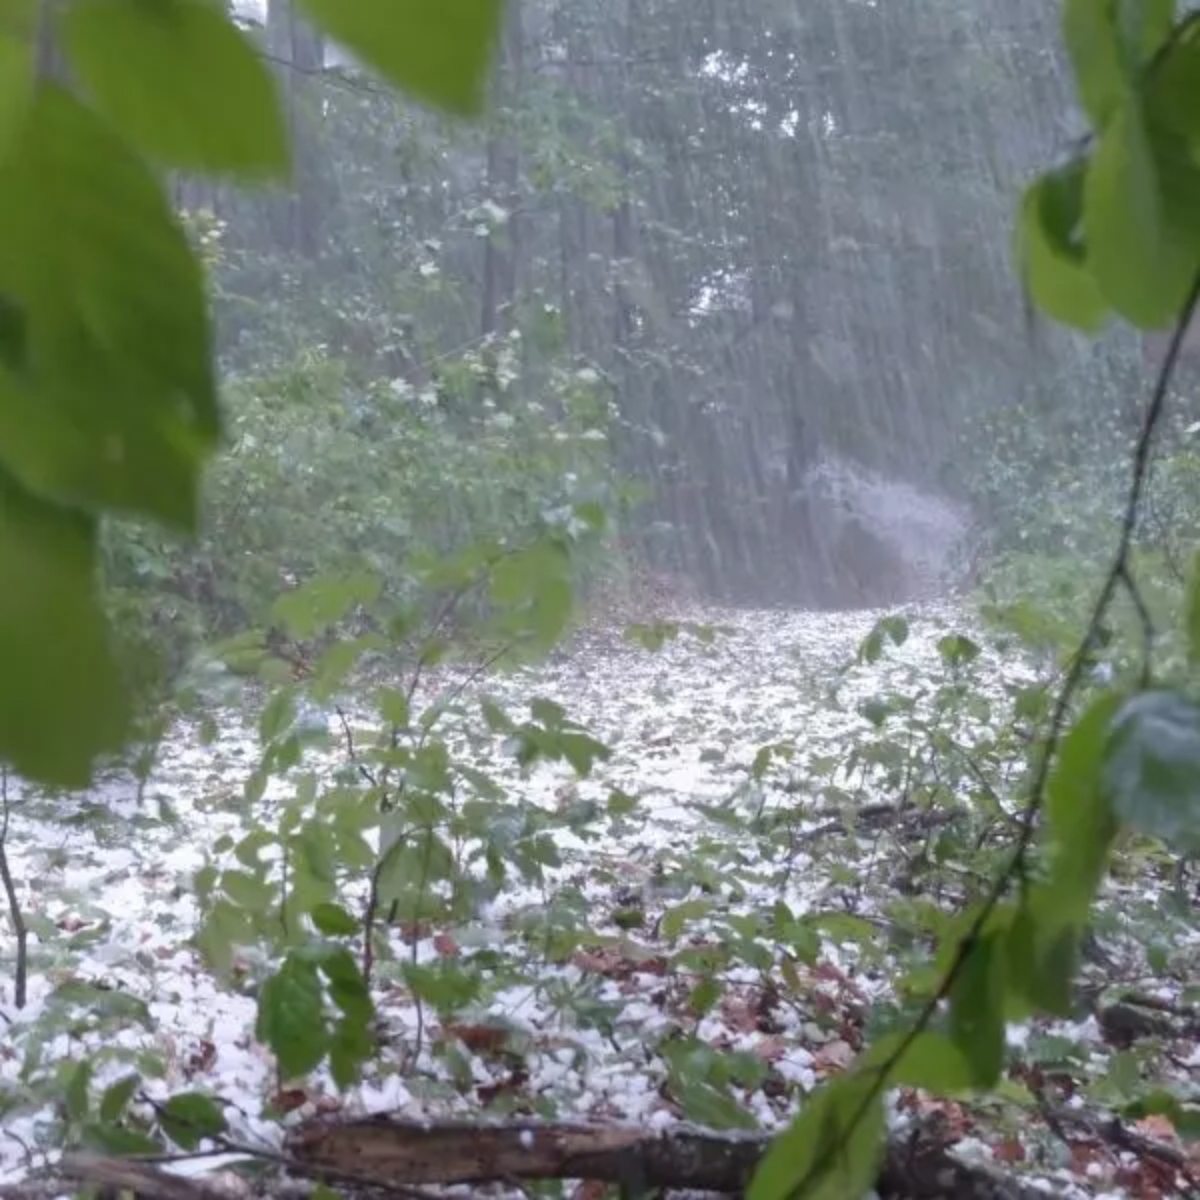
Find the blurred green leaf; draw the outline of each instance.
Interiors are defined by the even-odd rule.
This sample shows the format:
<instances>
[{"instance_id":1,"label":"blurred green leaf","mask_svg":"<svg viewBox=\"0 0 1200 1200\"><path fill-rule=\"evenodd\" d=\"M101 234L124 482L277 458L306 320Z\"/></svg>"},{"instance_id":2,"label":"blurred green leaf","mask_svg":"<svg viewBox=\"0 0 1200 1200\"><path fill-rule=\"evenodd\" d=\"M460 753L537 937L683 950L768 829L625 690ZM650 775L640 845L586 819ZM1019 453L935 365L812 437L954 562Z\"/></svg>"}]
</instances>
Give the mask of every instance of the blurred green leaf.
<instances>
[{"instance_id":1,"label":"blurred green leaf","mask_svg":"<svg viewBox=\"0 0 1200 1200\"><path fill-rule=\"evenodd\" d=\"M199 267L152 171L93 113L57 86L41 85L18 142L0 166L0 289L23 314L25 331L22 363L0 372L0 458L28 489L62 503L142 514L189 531L196 526L199 470L215 449L220 429L210 341L208 303Z\"/></svg>"},{"instance_id":2,"label":"blurred green leaf","mask_svg":"<svg viewBox=\"0 0 1200 1200\"><path fill-rule=\"evenodd\" d=\"M284 1079L303 1076L318 1066L326 1054L328 1034L324 1020L323 991L316 965L290 955L279 970L265 981L259 994L255 1036L275 1054Z\"/></svg>"},{"instance_id":3,"label":"blurred green leaf","mask_svg":"<svg viewBox=\"0 0 1200 1200\"><path fill-rule=\"evenodd\" d=\"M388 0L298 0L314 22L371 67L414 96L456 114L471 115L480 111L483 101L484 83L503 14L503 0L411 0L400 6Z\"/></svg>"},{"instance_id":4,"label":"blurred green leaf","mask_svg":"<svg viewBox=\"0 0 1200 1200\"><path fill-rule=\"evenodd\" d=\"M360 922L342 907L333 903L325 902L315 906L311 913L314 924L320 932L328 936L351 936L357 933L360 927Z\"/></svg>"},{"instance_id":5,"label":"blurred green leaf","mask_svg":"<svg viewBox=\"0 0 1200 1200\"><path fill-rule=\"evenodd\" d=\"M251 912L258 914L263 914L273 907L277 900L277 891L274 885L257 875L246 871L229 869L222 873L220 881L221 889L234 903Z\"/></svg>"},{"instance_id":6,"label":"blurred green leaf","mask_svg":"<svg viewBox=\"0 0 1200 1200\"><path fill-rule=\"evenodd\" d=\"M1104 764L1104 790L1116 817L1129 827L1161 840L1177 853L1188 854L1200 851L1200 704L1179 692L1153 689L1128 698L1114 716Z\"/></svg>"},{"instance_id":7,"label":"blurred green leaf","mask_svg":"<svg viewBox=\"0 0 1200 1200\"><path fill-rule=\"evenodd\" d=\"M1037 880L1021 899L1007 936L1007 977L1014 994L1036 1009L1065 1016L1071 1012L1073 979L1081 939L1119 827L1103 787L1104 758L1111 722L1120 702L1116 695L1104 694L1089 707L1062 740L1047 786L1044 831L1049 853L1046 877Z\"/></svg>"},{"instance_id":8,"label":"blurred green leaf","mask_svg":"<svg viewBox=\"0 0 1200 1200\"><path fill-rule=\"evenodd\" d=\"M1086 160L1076 160L1066 166L1045 174L1027 188L1022 203L1019 231L1019 256L1025 283L1034 302L1051 317L1066 324L1089 331L1099 330L1106 318L1108 306L1088 268L1082 234L1083 208L1083 186L1087 165Z\"/></svg>"},{"instance_id":9,"label":"blurred green leaf","mask_svg":"<svg viewBox=\"0 0 1200 1200\"><path fill-rule=\"evenodd\" d=\"M774 1141L759 1165L747 1191L747 1200L845 1200L866 1195L873 1187L883 1149L885 1122L882 1095L867 1074L847 1074L823 1085L805 1100L798 1116Z\"/></svg>"},{"instance_id":10,"label":"blurred green leaf","mask_svg":"<svg viewBox=\"0 0 1200 1200\"><path fill-rule=\"evenodd\" d=\"M119 1155L144 1155L161 1153L164 1147L156 1140L144 1134L109 1123L86 1123L80 1132L80 1141L83 1146L108 1154Z\"/></svg>"},{"instance_id":11,"label":"blurred green leaf","mask_svg":"<svg viewBox=\"0 0 1200 1200\"><path fill-rule=\"evenodd\" d=\"M111 1123L118 1121L123 1115L129 1102L141 1081L139 1074L131 1074L119 1080L105 1089L97 1111L101 1121Z\"/></svg>"},{"instance_id":12,"label":"blurred green leaf","mask_svg":"<svg viewBox=\"0 0 1200 1200\"><path fill-rule=\"evenodd\" d=\"M71 1069L64 1095L64 1104L68 1115L74 1122L81 1122L87 1117L90 1110L90 1088L93 1077L94 1069L91 1059L85 1058L74 1064Z\"/></svg>"},{"instance_id":13,"label":"blurred green leaf","mask_svg":"<svg viewBox=\"0 0 1200 1200\"><path fill-rule=\"evenodd\" d=\"M361 571L343 576L319 576L287 592L276 601L272 609L272 619L282 625L288 634L299 639L313 638L342 620L358 605L370 606L378 600L382 585L380 577L375 572Z\"/></svg>"},{"instance_id":14,"label":"blurred green leaf","mask_svg":"<svg viewBox=\"0 0 1200 1200\"><path fill-rule=\"evenodd\" d=\"M197 172L234 173L243 178L283 175L289 164L288 136L271 74L247 38L218 5L190 0L88 0L61 9L62 34L73 72L103 114L139 150L174 167Z\"/></svg>"},{"instance_id":15,"label":"blurred green leaf","mask_svg":"<svg viewBox=\"0 0 1200 1200\"><path fill-rule=\"evenodd\" d=\"M979 1089L993 1088L1003 1070L1006 1048L1005 1030L1006 944L999 932L979 936L967 947L966 956L950 991L950 1038L970 1067L972 1080Z\"/></svg>"},{"instance_id":16,"label":"blurred green leaf","mask_svg":"<svg viewBox=\"0 0 1200 1200\"><path fill-rule=\"evenodd\" d=\"M1115 109L1091 158L1084 186L1084 234L1089 268L1110 306L1132 323L1143 328L1158 328L1172 321L1181 309L1196 271L1195 236L1185 239L1168 219L1152 144L1141 109L1132 100Z\"/></svg>"},{"instance_id":17,"label":"blurred green leaf","mask_svg":"<svg viewBox=\"0 0 1200 1200\"><path fill-rule=\"evenodd\" d=\"M227 1132L228 1126L223 1111L213 1098L198 1092L176 1094L171 1097L160 1107L159 1114L164 1130L175 1143L185 1150L195 1150L205 1138L215 1137Z\"/></svg>"},{"instance_id":18,"label":"blurred green leaf","mask_svg":"<svg viewBox=\"0 0 1200 1200\"><path fill-rule=\"evenodd\" d=\"M6 581L0 597L0 659L4 664L4 688L0 690L0 756L26 777L48 784L80 788L89 782L97 756L118 749L128 729L130 705L96 592L95 527L87 517L37 501L16 487L0 470L0 573Z\"/></svg>"},{"instance_id":19,"label":"blurred green leaf","mask_svg":"<svg viewBox=\"0 0 1200 1200\"><path fill-rule=\"evenodd\" d=\"M887 1085L917 1087L942 1095L973 1089L975 1085L975 1072L969 1059L954 1042L941 1034L929 1031L920 1032L910 1041L910 1033L906 1030L884 1036L874 1043L861 1058L861 1068L881 1068L899 1052L899 1057L887 1074Z\"/></svg>"},{"instance_id":20,"label":"blurred green leaf","mask_svg":"<svg viewBox=\"0 0 1200 1200\"><path fill-rule=\"evenodd\" d=\"M1065 0L1063 7L1063 33L1081 103L1095 127L1102 130L1133 90L1140 68L1160 46L1170 32L1174 19L1174 0L1113 0L1099 4L1095 0Z\"/></svg>"}]
</instances>

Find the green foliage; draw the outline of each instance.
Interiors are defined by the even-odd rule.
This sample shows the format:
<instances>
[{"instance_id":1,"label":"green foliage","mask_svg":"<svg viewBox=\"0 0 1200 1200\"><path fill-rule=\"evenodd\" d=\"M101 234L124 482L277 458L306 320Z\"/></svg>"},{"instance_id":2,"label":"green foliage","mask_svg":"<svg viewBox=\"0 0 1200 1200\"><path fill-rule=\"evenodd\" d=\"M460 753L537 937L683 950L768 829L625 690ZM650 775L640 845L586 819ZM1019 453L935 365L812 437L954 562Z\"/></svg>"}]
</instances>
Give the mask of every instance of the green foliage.
<instances>
[{"instance_id":1,"label":"green foliage","mask_svg":"<svg viewBox=\"0 0 1200 1200\"><path fill-rule=\"evenodd\" d=\"M972 1084L981 1089L992 1087L999 1081L1005 1057L1005 993L1007 985L1007 958L1003 942L998 934L992 933L983 937L971 938L959 951L964 960L950 989L950 1034L952 1042L969 1065Z\"/></svg>"},{"instance_id":2,"label":"green foliage","mask_svg":"<svg viewBox=\"0 0 1200 1200\"><path fill-rule=\"evenodd\" d=\"M485 544L416 569L413 577L443 597L442 611L478 591L490 600L451 641L445 638L437 615L424 624L419 614L433 607L416 599L410 616L380 614L380 579L360 571L341 580L318 578L280 598L271 611L291 636L323 648L303 683L277 685L262 705L258 725L262 756L246 784L245 799L254 806L271 778L289 782L293 794L274 820L248 806L245 834L218 838L195 883L205 917L197 942L218 971L231 971L233 945L254 943L283 958L259 986L257 1036L272 1050L285 1077L304 1076L326 1061L340 1087L352 1084L375 1049L368 975L390 925L468 920L511 874L538 884L560 861L552 831L561 826L581 835L600 812L549 814L521 803L451 747L458 707L451 701L418 706L417 688L425 671L483 645L493 661L541 649L558 639L571 606L569 547L556 532L499 553ZM583 776L607 751L550 701L533 699L528 720L514 720L500 705L482 701L484 724L524 771L541 762L563 762ZM405 682L375 688L373 712L344 719L346 770L325 783L304 767L305 755L330 741L302 724L300 706L343 701L379 651L400 664ZM478 979L447 961L435 967L405 963L401 975L417 1000L448 1016L476 998ZM236 661L268 682L275 678L273 653L263 639L243 638L226 647ZM364 639L344 630L348 615L358 610L383 634ZM360 936L372 951L359 965L341 940ZM365 908L349 899L364 884L369 895ZM538 602L561 587L566 591L550 605Z\"/></svg>"},{"instance_id":3,"label":"green foliage","mask_svg":"<svg viewBox=\"0 0 1200 1200\"><path fill-rule=\"evenodd\" d=\"M0 562L10 582L0 603L0 651L6 660L6 686L0 690L0 754L19 771L37 779L68 786L80 786L88 781L95 756L118 749L126 732L126 701L94 591L93 526L86 516L42 502L0 476Z\"/></svg>"},{"instance_id":4,"label":"green foliage","mask_svg":"<svg viewBox=\"0 0 1200 1200\"><path fill-rule=\"evenodd\" d=\"M607 512L619 506L607 444L612 408L600 375L549 355L529 369L522 334L553 347L559 315L545 306L515 331L440 357L437 380L359 367L352 352L298 354L280 338L262 371L228 387L228 420L219 412L201 257L166 202L154 165L232 173L243 180L281 172L289 158L271 77L247 38L212 6L100 0L67 8L60 34L85 98L34 75L14 48L0 120L0 291L0 564L11 583L0 629L10 683L0 707L0 753L33 778L78 784L129 729L129 682L114 654L94 583L102 518L116 514L158 523L104 534L105 571L128 612L179 621L205 633L262 624L225 649L228 664L273 688L258 717L261 754L241 794L244 828L218 838L195 882L205 920L198 941L216 968L231 972L236 946L261 950L256 1032L288 1079L327 1065L338 1087L351 1087L374 1051L372 971L383 968L444 1018L469 1010L483 994L478 963L399 961L389 928L469 920L510 876L541 889L563 862L553 832L590 836L602 810L592 801L548 811L510 796L453 737L459 693L427 701L418 688L425 672L476 655L489 665L547 652L568 629L581 555L600 544ZM1018 724L1047 717L1044 696L1012 695L1015 717L966 749L962 727L994 716L970 682L984 655L978 639L951 633L936 644L946 673L931 692L870 696L852 705L869 729L820 789L854 821L847 776L881 779L917 811L945 816L910 866L935 891L949 862L973 870L956 894L956 917L920 898L889 913L899 931L938 946L905 982L910 997L949 1001L944 1032L930 1023L878 1042L857 1065L815 1093L765 1159L749 1192L757 1199L859 1195L873 1184L884 1133L883 1089L900 1083L957 1090L995 1087L1006 1063L1005 1024L1014 1011L1067 1012L1077 951L1121 826L1194 852L1200 715L1183 672L1153 690L1107 690L1084 709L1064 703L1062 744L1019 746ZM1110 311L1148 328L1178 315L1200 264L1194 21L1173 28L1168 0L1100 5L1066 0L1065 34L1083 107L1097 128L1087 154L1033 184L1022 207L1021 252L1030 293L1051 316L1093 330ZM397 20L382 0L303 0L316 24L389 78L453 113L477 112L501 14L496 0L448 0ZM675 948L672 965L689 971L688 1009L699 1019L721 999L718 971L736 958L767 974L778 950L804 963L840 914L728 914L693 898L662 917L669 942L701 920L720 930L718 944ZM145 1146L161 1135L187 1149L226 1130L221 1106L197 1092L171 1097L152 1126L127 1127L137 1076L125 1076L95 1097L94 1065L67 1066L58 1079L66 1125L97 1145ZM527 720L486 699L479 716L521 771L561 762L582 778L609 752L555 702L529 697ZM666 1051L668 1084L689 1116L726 1126L753 1124L734 1094L766 1073L760 1062L685 1038ZM1058 650L1087 576L1076 560L1046 565L1062 549L1051 517L1005 563L1040 573L1065 604L1050 615L994 595L995 622ZM1129 580L1141 559L1162 567L1167 551L1141 540L1120 571L1131 592L1128 628L1112 631L1098 617L1073 666L1123 652L1161 610L1179 616L1177 665L1196 658L1195 599L1168 584L1147 601ZM306 763L334 738L302 717L304 702L329 707L367 679L381 656L397 661L366 715L339 710L347 769L330 782ZM48 1022L83 1000L93 1021L150 1021L139 1005L64 984L47 1005ZM529 918L561 960L583 941L569 897ZM910 636L906 620L889 616L863 640L857 663L871 665ZM229 284L263 264L227 263L211 242L204 257L222 302L241 299ZM988 769L1013 760L1028 769L1015 788L1030 808L1014 817ZM774 742L753 759L748 794L796 756ZM1197 459L1183 438L1172 447L1168 485L1185 496ZM1126 1062L1111 1086L1147 1111L1179 1111L1159 1098L1134 1098ZM644 925L644 906L624 902L610 916L622 935ZM693 871L709 896L728 881L716 856ZM203 492L200 477L226 430L233 448ZM1111 532L1113 512L1097 501L1084 540ZM194 531L204 510L205 533L184 549L157 528ZM791 841L795 812L773 824L762 812L754 820ZM678 630L647 626L634 636L660 645ZM272 781L288 793L275 809L260 806ZM623 192L600 181L601 203L615 208ZM1057 751L1047 785L1037 757ZM1021 884L1011 905L995 879ZM606 815L619 820L630 804L619 796ZM484 213L482 237L504 222ZM212 79L230 83L214 104Z\"/></svg>"},{"instance_id":5,"label":"green foliage","mask_svg":"<svg viewBox=\"0 0 1200 1200\"><path fill-rule=\"evenodd\" d=\"M245 34L216 6L179 0L148 6L136 0L100 0L56 9L61 25L44 32L58 38L90 104L34 73L34 5L18 9L24 28L7 29L1 46L4 88L0 145L0 219L6 234L0 262L0 424L9 534L2 546L5 578L23 580L4 620L5 636L22 644L13 685L22 701L0 712L0 749L22 772L42 781L77 785L88 778L93 761L129 731L122 672L104 645L102 610L92 580L98 517L113 513L149 518L186 531L196 528L200 476L220 437L207 304L199 264L150 164L233 173L244 179L281 173L288 159L283 119L270 75ZM387 3L360 1L333 6L311 3L312 15L344 42L421 97L463 112L476 110L501 6L488 0L425 8L398 21ZM64 673L67 629L79 642L73 668ZM52 711L48 697L73 696L69 712ZM44 738L33 730L63 730L61 739ZM37 683L23 663L36 658ZM37 542L21 530L37 522Z\"/></svg>"},{"instance_id":6,"label":"green foliage","mask_svg":"<svg viewBox=\"0 0 1200 1200\"><path fill-rule=\"evenodd\" d=\"M404 21L398 21L391 6L378 0L301 0L304 8L316 23L388 78L420 97L455 113L470 114L478 112L483 102L483 83L503 9L502 0L425 0L416 13L406 12Z\"/></svg>"},{"instance_id":7,"label":"green foliage","mask_svg":"<svg viewBox=\"0 0 1200 1200\"><path fill-rule=\"evenodd\" d=\"M1024 197L1021 229L1026 283L1046 312L1057 319L1089 331L1100 329L1106 315L1105 305L1098 286L1088 271L1081 233L1085 168L1082 162L1076 161L1042 177L1028 189Z\"/></svg>"},{"instance_id":8,"label":"green foliage","mask_svg":"<svg viewBox=\"0 0 1200 1200\"><path fill-rule=\"evenodd\" d=\"M204 526L197 540L182 545L143 525L109 531L105 545L109 593L159 633L177 663L210 638L265 623L290 626L307 587L340 589L351 578L368 579L392 615L405 612L418 596L438 610L437 569L448 577L478 569L489 556L506 564L490 582L491 600L481 586L460 602L468 607L497 602L517 614L508 594L525 589L524 605L541 609L546 637L562 622L566 587L583 579L607 546L599 527L622 504L612 467L604 385L566 367L551 369L540 391L513 394L503 410L486 401L477 416L459 418L439 407L435 396L415 396L384 382L358 383L347 363L311 353L287 370L249 379L231 389L227 402L233 445L210 472ZM516 339L500 351L500 361L519 371ZM473 372L482 365L477 351L466 350L458 361ZM304 585L271 607L284 579ZM346 599L345 612L372 601L365 595ZM458 607L444 615L452 627L463 615ZM555 529L559 542L537 539ZM296 627L289 633L304 640L307 630Z\"/></svg>"},{"instance_id":9,"label":"green foliage","mask_svg":"<svg viewBox=\"0 0 1200 1200\"><path fill-rule=\"evenodd\" d=\"M816 1200L832 1200L867 1194L875 1181L885 1127L883 1100L873 1073L847 1075L825 1086L807 1100L798 1119L775 1140L757 1170L747 1193L751 1200L782 1200L799 1195Z\"/></svg>"},{"instance_id":10,"label":"green foliage","mask_svg":"<svg viewBox=\"0 0 1200 1200\"><path fill-rule=\"evenodd\" d=\"M1031 185L1022 210L1022 259L1032 298L1052 316L1085 329L1096 329L1106 308L1144 329L1168 325L1180 312L1200 264L1200 232L1194 221L1195 198L1200 194L1200 173L1192 162L1193 140L1200 131L1187 115L1195 108L1196 75L1186 69L1195 55L1195 22L1189 17L1174 25L1174 5L1168 0L1097 5L1086 0L1065 0L1064 31L1081 103L1093 123L1094 140L1089 153Z\"/></svg>"},{"instance_id":11,"label":"green foliage","mask_svg":"<svg viewBox=\"0 0 1200 1200\"><path fill-rule=\"evenodd\" d=\"M227 1122L219 1106L209 1097L200 1093L177 1093L169 1098L162 1107L160 1117L164 1131L176 1144L186 1150L195 1150L205 1138L215 1137L227 1132ZM106 1093L106 1100L110 1098L110 1093Z\"/></svg>"},{"instance_id":12,"label":"green foliage","mask_svg":"<svg viewBox=\"0 0 1200 1200\"><path fill-rule=\"evenodd\" d=\"M178 0L147 5L121 0L98 0L64 7L61 32L74 72L100 112L133 144L164 164L187 170L234 173L244 179L285 174L289 165L287 134L271 74L250 43L215 5Z\"/></svg>"}]
</instances>

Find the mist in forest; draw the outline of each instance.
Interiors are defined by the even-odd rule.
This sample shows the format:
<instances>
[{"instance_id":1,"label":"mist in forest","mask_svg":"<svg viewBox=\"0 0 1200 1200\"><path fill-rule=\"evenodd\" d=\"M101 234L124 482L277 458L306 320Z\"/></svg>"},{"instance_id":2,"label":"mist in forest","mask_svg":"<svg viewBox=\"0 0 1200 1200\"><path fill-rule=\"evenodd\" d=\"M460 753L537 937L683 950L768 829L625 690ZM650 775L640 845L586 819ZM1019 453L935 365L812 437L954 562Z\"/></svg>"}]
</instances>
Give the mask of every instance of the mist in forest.
<instances>
[{"instance_id":1,"label":"mist in forest","mask_svg":"<svg viewBox=\"0 0 1200 1200\"><path fill-rule=\"evenodd\" d=\"M1077 133L1054 7L1027 0L980 0L968 5L897 0L777 0L704 6L677 0L510 0L484 122L452 123L398 98L307 27L285 0L245 8L284 92L296 147L294 185L288 193L246 194L195 182L178 185L181 207L214 215L223 239L218 306L223 364L233 378L310 346L350 364L354 377L388 384L345 401L373 432L422 413L446 414L464 437L536 415L577 437L586 457L601 439L637 503L619 502L622 543L708 597L736 604L834 608L875 606L934 596L962 579L990 521L974 482L983 445L1007 412L1036 413L1086 377L1124 369L1136 350L1128 334L1093 343L1029 319L1014 269L1013 232L1021 185L1068 152ZM580 496L615 503L586 462L563 475ZM437 503L470 523L479 504L448 487Z\"/></svg>"}]
</instances>

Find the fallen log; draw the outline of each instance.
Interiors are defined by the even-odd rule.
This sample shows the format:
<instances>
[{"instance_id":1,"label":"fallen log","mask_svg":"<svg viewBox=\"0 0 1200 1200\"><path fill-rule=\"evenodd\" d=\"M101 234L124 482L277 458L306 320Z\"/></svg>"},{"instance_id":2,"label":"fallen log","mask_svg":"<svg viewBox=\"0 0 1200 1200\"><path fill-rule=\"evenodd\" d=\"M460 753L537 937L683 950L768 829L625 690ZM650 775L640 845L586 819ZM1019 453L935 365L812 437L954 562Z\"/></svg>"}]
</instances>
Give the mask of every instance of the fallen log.
<instances>
[{"instance_id":1,"label":"fallen log","mask_svg":"<svg viewBox=\"0 0 1200 1200\"><path fill-rule=\"evenodd\" d=\"M358 1118L318 1117L294 1129L285 1147L295 1169L319 1176L323 1171L390 1188L442 1184L477 1184L503 1180L580 1179L620 1185L634 1196L652 1188L742 1194L771 1139L766 1135L718 1131L682 1124L659 1131L619 1124L517 1120L494 1122L409 1120L389 1113ZM1018 1180L954 1158L932 1132L917 1128L911 1136L889 1140L876 1184L879 1196L914 1200L1045 1200L1046 1193Z\"/></svg>"},{"instance_id":2,"label":"fallen log","mask_svg":"<svg viewBox=\"0 0 1200 1200\"><path fill-rule=\"evenodd\" d=\"M56 1172L61 1176L97 1187L102 1195L116 1195L128 1193L146 1200L228 1200L227 1196L219 1190L174 1174L151 1163L84 1152L66 1154L57 1165Z\"/></svg>"}]
</instances>

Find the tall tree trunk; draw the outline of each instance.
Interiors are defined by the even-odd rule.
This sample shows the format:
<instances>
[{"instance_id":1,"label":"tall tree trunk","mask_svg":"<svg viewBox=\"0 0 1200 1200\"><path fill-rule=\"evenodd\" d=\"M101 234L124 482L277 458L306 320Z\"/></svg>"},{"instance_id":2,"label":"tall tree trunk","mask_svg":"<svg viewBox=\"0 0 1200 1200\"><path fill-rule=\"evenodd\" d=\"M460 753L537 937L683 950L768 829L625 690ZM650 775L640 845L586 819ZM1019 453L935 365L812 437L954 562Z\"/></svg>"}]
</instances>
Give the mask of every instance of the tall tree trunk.
<instances>
[{"instance_id":1,"label":"tall tree trunk","mask_svg":"<svg viewBox=\"0 0 1200 1200\"><path fill-rule=\"evenodd\" d=\"M281 247L309 257L315 256L320 247L320 235L324 208L322 171L323 167L319 133L319 99L313 84L324 68L324 42L320 33L296 15L293 0L267 0L266 45L278 80L292 146L293 174L290 188L278 201L273 214L276 243Z\"/></svg>"},{"instance_id":2,"label":"tall tree trunk","mask_svg":"<svg viewBox=\"0 0 1200 1200\"><path fill-rule=\"evenodd\" d=\"M494 223L485 246L481 319L481 332L484 336L505 334L512 328L517 295L520 245L520 156L518 140L512 125L514 111L521 94L524 59L522 11L520 0L508 0L500 60L493 85L493 123L487 146L487 196L507 214L503 221Z\"/></svg>"}]
</instances>

